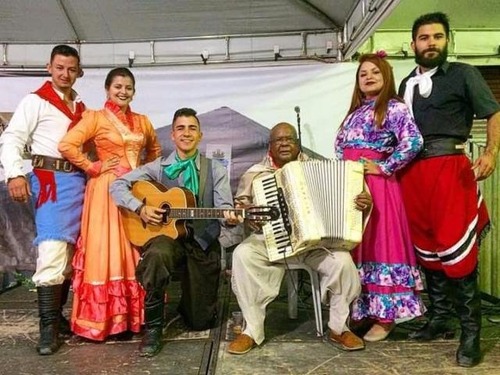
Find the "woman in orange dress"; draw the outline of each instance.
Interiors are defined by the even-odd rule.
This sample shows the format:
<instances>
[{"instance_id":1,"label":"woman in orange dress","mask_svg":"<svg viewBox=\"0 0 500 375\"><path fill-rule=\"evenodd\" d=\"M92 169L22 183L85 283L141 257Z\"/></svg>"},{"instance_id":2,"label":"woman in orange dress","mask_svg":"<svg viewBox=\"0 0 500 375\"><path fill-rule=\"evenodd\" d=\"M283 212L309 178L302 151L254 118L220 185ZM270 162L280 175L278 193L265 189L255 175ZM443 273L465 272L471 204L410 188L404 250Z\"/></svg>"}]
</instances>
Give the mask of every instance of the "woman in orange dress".
<instances>
[{"instance_id":1,"label":"woman in orange dress","mask_svg":"<svg viewBox=\"0 0 500 375\"><path fill-rule=\"evenodd\" d=\"M69 131L59 144L60 153L73 164L86 172L89 178L86 188L82 218L81 233L73 260L74 273L73 280L74 295L71 322L72 331L78 335L92 340L103 341L109 336L128 331L139 332L143 323L144 291L135 278L135 269L139 259L139 251L126 239L119 210L109 195L109 187L116 178L144 163L154 160L162 153L153 126L146 116L132 112L129 105L135 92L135 78L128 68L115 68L108 73L105 82L107 100L103 109L95 111L91 110L84 112L82 119L76 126ZM88 142L93 142L98 160L93 163L82 151L82 146Z\"/></svg>"}]
</instances>

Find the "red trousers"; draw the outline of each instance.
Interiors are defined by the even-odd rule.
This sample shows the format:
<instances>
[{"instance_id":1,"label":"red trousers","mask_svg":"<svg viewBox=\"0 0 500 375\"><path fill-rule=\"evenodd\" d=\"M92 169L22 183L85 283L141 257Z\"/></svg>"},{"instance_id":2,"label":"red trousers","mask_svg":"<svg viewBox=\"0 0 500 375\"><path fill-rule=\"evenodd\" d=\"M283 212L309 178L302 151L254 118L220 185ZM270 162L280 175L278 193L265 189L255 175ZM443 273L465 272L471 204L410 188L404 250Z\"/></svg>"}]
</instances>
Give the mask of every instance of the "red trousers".
<instances>
[{"instance_id":1,"label":"red trousers","mask_svg":"<svg viewBox=\"0 0 500 375\"><path fill-rule=\"evenodd\" d=\"M410 225L410 230L419 263L426 269L443 271L448 276L452 278L460 278L468 275L476 268L478 260L478 239L489 226L489 216L473 173L470 160L464 155L449 155L422 159L418 159L413 162L399 174L403 198Z\"/></svg>"}]
</instances>

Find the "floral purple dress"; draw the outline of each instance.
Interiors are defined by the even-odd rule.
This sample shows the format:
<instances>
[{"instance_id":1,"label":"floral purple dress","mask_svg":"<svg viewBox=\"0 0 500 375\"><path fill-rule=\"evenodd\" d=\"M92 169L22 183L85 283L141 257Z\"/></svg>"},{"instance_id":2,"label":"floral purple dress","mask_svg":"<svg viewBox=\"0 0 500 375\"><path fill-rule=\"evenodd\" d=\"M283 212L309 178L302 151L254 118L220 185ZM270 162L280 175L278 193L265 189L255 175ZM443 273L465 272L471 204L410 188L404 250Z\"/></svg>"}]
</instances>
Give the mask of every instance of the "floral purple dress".
<instances>
[{"instance_id":1,"label":"floral purple dress","mask_svg":"<svg viewBox=\"0 0 500 375\"><path fill-rule=\"evenodd\" d=\"M393 321L397 319L408 319L420 316L426 311L419 293L423 286L411 240L407 218L402 201L400 186L394 175L395 171L403 167L415 157L422 147L423 139L405 104L391 98L385 119L381 129L374 126L374 101L365 101L361 107L347 117L338 133L335 143L335 149L337 157L344 160L358 160L362 157L376 161L382 173L378 175L366 174L365 179L373 199L373 209L365 230L362 242L353 252L353 257L358 269L362 286L362 293L353 304L351 316L355 320L371 317L381 321Z\"/></svg>"}]
</instances>

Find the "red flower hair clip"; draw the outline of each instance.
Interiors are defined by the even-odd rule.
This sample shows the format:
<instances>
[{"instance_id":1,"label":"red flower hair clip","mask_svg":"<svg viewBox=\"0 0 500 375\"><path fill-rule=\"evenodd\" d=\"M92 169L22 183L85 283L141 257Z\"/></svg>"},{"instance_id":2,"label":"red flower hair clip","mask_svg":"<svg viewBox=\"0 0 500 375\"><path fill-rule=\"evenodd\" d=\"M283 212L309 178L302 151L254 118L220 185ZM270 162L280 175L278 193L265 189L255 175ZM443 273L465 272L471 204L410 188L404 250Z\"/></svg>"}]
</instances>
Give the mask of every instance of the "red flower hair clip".
<instances>
[{"instance_id":1,"label":"red flower hair clip","mask_svg":"<svg viewBox=\"0 0 500 375\"><path fill-rule=\"evenodd\" d=\"M387 53L383 50L379 50L377 51L376 51L375 55L379 57L379 58L383 58L387 57Z\"/></svg>"}]
</instances>

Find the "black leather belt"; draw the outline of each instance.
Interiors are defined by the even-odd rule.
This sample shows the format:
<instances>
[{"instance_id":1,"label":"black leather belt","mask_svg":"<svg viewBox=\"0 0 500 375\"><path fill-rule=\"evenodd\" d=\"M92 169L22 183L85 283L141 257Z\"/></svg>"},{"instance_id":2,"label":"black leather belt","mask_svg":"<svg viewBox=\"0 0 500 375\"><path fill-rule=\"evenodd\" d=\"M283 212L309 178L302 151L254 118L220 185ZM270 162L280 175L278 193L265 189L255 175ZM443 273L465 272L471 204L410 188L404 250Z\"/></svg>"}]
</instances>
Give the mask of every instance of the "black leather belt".
<instances>
[{"instance_id":1,"label":"black leather belt","mask_svg":"<svg viewBox=\"0 0 500 375\"><path fill-rule=\"evenodd\" d=\"M453 138L435 138L437 139L425 140L423 150L418 154L418 158L427 158L439 156L452 155L461 154L465 154L465 143L457 139Z\"/></svg>"},{"instance_id":2,"label":"black leather belt","mask_svg":"<svg viewBox=\"0 0 500 375\"><path fill-rule=\"evenodd\" d=\"M33 168L48 170L63 172L69 173L79 171L79 169L72 165L68 160L59 158L55 158L47 156L41 155L32 155L32 164Z\"/></svg>"}]
</instances>

